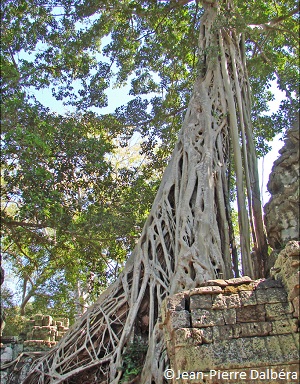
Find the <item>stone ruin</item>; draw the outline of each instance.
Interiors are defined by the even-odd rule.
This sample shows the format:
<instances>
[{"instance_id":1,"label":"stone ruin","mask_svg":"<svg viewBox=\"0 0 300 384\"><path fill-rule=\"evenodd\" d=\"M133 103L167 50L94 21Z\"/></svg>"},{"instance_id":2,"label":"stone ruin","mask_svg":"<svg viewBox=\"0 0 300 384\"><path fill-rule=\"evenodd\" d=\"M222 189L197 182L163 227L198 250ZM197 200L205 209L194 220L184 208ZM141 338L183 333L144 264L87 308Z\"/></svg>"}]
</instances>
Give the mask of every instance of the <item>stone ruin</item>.
<instances>
[{"instance_id":1,"label":"stone ruin","mask_svg":"<svg viewBox=\"0 0 300 384\"><path fill-rule=\"evenodd\" d=\"M170 368L167 372L169 383L183 384L257 383L299 383L299 283L300 243L292 240L281 253L273 269L271 278L254 281L248 277L237 278L226 280L209 280L201 287L190 291L179 293L165 300L162 310L162 325L167 345L167 352L170 359Z\"/></svg>"},{"instance_id":2,"label":"stone ruin","mask_svg":"<svg viewBox=\"0 0 300 384\"><path fill-rule=\"evenodd\" d=\"M53 318L49 315L38 314L30 318L20 336L2 337L1 356L0 355L1 368L0 372L1 384L9 383L12 384L20 384L26 376L33 362L40 357L57 343L62 338L69 328L69 319L65 318Z\"/></svg>"},{"instance_id":3,"label":"stone ruin","mask_svg":"<svg viewBox=\"0 0 300 384\"><path fill-rule=\"evenodd\" d=\"M24 333L26 336L24 343L24 351L35 350L47 350L57 344L57 343L64 335L69 328L69 319L65 318L58 319L54 320L51 316L45 315L37 314L29 320L26 326Z\"/></svg>"}]
</instances>

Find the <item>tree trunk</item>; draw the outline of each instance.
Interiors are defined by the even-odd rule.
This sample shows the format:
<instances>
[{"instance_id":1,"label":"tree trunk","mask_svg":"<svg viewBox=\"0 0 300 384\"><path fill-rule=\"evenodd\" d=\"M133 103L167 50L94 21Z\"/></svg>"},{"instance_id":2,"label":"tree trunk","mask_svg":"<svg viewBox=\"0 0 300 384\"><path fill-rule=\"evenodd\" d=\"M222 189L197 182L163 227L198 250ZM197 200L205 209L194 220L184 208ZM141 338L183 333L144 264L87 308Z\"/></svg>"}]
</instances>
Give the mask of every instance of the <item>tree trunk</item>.
<instances>
[{"instance_id":1,"label":"tree trunk","mask_svg":"<svg viewBox=\"0 0 300 384\"><path fill-rule=\"evenodd\" d=\"M192 289L213 278L231 278L237 262L232 260L231 251L234 246L232 239L228 195L229 164L232 156L229 149L233 148L236 179L242 254L243 273L253 276L254 267L251 259L250 248L250 229L256 226L248 223L252 213L247 211L245 191L251 194L251 178L256 177L252 167L254 146L249 145L252 139L249 123L244 116L249 116L250 96L244 55L241 49L242 36L233 29L226 28L217 2L207 1L202 3L205 9L202 19L199 41L201 67L177 143L139 241L119 278L80 319L69 331L59 344L44 357L31 372L24 383L68 383L69 377L76 381L84 372L88 374L90 382L108 382L112 384L119 383L122 376L123 357L131 341L136 340L147 345L148 349L139 383L163 383L163 372L168 363L163 336L160 326L160 308L164 297L180 291ZM230 12L231 1L223 5ZM251 162L245 157L250 150ZM258 232L253 240L257 241Z\"/></svg>"}]
</instances>

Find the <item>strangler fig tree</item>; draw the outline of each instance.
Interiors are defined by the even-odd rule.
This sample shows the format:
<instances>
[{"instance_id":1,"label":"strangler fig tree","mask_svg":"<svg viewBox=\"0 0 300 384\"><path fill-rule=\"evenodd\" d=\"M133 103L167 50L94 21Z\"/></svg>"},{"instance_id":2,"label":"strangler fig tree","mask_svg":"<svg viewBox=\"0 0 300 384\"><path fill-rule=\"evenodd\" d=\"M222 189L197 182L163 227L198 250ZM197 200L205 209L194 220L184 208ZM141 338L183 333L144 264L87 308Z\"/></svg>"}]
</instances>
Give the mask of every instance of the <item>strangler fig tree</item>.
<instances>
[{"instance_id":1,"label":"strangler fig tree","mask_svg":"<svg viewBox=\"0 0 300 384\"><path fill-rule=\"evenodd\" d=\"M264 80L277 76L283 82L280 64L271 62L267 52L270 48L269 39L272 34L275 51L280 49L275 43L278 32L291 42L294 37L288 23L294 25L297 8L293 2L252 2L240 4L233 0L216 1L208 0L195 3L193 10L202 5L202 16L192 32L198 35L198 46L195 52L194 85L177 141L141 236L118 279L103 293L95 304L82 316L61 341L34 366L26 379L24 384L51 383L76 383L86 378L87 382L116 384L121 382L125 369L124 358L131 342L137 340L148 347L138 381L145 384L164 383L163 373L168 364L161 324L160 311L162 301L169 295L198 286L206 280L219 277L230 278L238 273L238 261L234 253L234 237L232 230L230 196L233 177L236 190L240 235L242 272L254 278L263 277L266 273L267 244L262 219L254 139L252 81L254 89L259 76ZM172 35L172 27L168 23L180 6L186 14L190 5L188 1L135 2L123 1L116 3L112 2L85 2L80 11L84 14L99 14L103 24L104 16L115 18L122 29L128 20L132 21L135 45L125 46L120 58L120 81L134 70L135 65L143 60L146 66L145 49L165 38L166 67L171 48L167 43L170 36L157 36L164 28ZM255 61L259 55L262 65L260 74L247 73L247 57L252 48L250 63L255 68ZM294 89L291 83L283 85L290 99L286 105L286 116L293 110ZM156 8L165 12L155 27L141 35L147 23L152 26L158 14L151 13ZM117 51L117 42L121 40L118 29L112 32L113 42L107 52ZM176 90L176 58L174 58L174 84L169 83L170 89ZM287 76L293 77L294 62L290 61ZM143 84L151 87L151 73ZM188 46L190 40L181 40L181 44ZM180 61L179 66L185 68L185 63ZM262 5L262 16L258 13ZM139 44L144 38L144 45Z\"/></svg>"}]
</instances>

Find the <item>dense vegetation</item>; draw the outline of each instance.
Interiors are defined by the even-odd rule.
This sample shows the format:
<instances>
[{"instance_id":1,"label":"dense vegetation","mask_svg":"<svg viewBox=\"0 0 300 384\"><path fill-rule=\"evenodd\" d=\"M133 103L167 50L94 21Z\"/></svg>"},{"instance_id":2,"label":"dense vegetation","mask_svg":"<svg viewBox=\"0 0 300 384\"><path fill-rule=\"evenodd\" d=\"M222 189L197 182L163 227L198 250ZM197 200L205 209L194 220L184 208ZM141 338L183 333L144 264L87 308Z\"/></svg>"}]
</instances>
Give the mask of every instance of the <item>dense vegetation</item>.
<instances>
[{"instance_id":1,"label":"dense vegetation","mask_svg":"<svg viewBox=\"0 0 300 384\"><path fill-rule=\"evenodd\" d=\"M18 277L21 296L21 314L25 313L26 306L32 298L34 309L43 311L52 308L71 317L82 312L82 308L94 299L115 278L138 238L156 192L161 174L174 147L196 76L201 72L201 62L197 49L199 22L203 9L198 1L149 1L37 0L3 0L1 6L2 114L1 118L2 170L1 208L2 220L2 256ZM296 0L283 1L235 1L237 12L225 14L223 20L244 33L249 75L252 89L252 120L257 152L263 155L268 149L267 143L277 133L289 127L297 109L298 87L298 8ZM120 87L130 82L130 102L109 114L102 114L101 109L107 104L106 90L111 86ZM273 79L287 96L277 113L266 116L267 102L273 98L269 88ZM61 102L69 112L63 114L54 112L39 101L40 90L49 90L55 99ZM140 136L139 154L129 163L123 160L133 134ZM215 55L213 45L205 55Z\"/></svg>"}]
</instances>

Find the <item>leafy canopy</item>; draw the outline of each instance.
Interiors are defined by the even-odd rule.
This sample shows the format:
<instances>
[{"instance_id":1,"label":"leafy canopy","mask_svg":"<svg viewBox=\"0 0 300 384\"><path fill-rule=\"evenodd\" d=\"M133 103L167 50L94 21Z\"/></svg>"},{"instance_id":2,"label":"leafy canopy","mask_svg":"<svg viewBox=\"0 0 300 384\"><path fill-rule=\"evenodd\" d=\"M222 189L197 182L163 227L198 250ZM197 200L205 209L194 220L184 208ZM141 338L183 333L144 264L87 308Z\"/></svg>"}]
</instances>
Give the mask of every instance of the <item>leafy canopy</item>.
<instances>
[{"instance_id":1,"label":"leafy canopy","mask_svg":"<svg viewBox=\"0 0 300 384\"><path fill-rule=\"evenodd\" d=\"M23 284L23 304L32 297L48 306L70 302L70 292L74 292L80 281L82 289L92 295L108 283L133 246L154 196L160 175L173 148L201 62L197 53L197 42L200 16L203 12L199 1L154 1L38 0L4 0L1 4L2 128L2 183L3 251L7 258L14 261L14 267ZM268 151L267 143L276 133L289 127L297 109L298 91L298 6L296 1L236 1L236 14L230 13L223 9L220 21L244 33L249 74L253 95L253 126L258 155ZM101 114L101 108L107 105L106 91L110 86L119 87L130 83L130 101L111 114ZM141 140L139 151L144 163L139 159L131 165L119 166L112 160L120 146L127 148L133 134L138 134ZM63 116L53 112L38 101L40 90L51 91L54 98L71 111ZM270 91L270 82L274 79L287 96L276 113L265 115L268 110L267 102L274 97ZM89 278L91 271L97 275L91 288Z\"/></svg>"}]
</instances>

